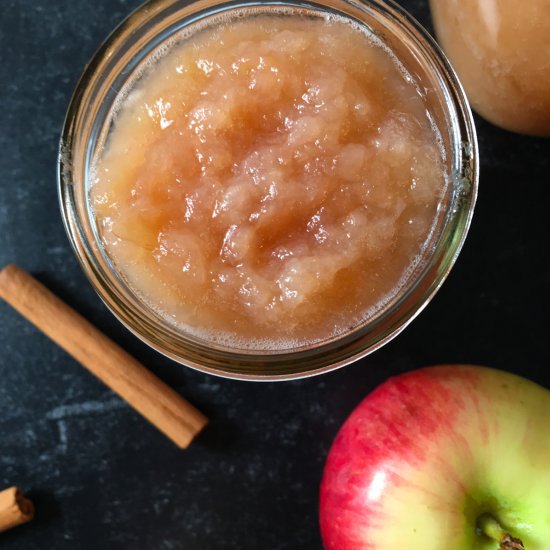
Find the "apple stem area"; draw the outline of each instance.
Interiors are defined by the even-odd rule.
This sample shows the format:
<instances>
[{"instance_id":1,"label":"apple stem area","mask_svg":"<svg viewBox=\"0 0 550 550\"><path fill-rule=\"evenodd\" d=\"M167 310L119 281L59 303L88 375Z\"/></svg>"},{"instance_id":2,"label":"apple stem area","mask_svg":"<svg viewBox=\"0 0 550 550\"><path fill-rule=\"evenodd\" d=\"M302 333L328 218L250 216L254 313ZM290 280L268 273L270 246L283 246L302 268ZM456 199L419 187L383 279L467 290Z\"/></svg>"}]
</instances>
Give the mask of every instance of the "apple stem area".
<instances>
[{"instance_id":1,"label":"apple stem area","mask_svg":"<svg viewBox=\"0 0 550 550\"><path fill-rule=\"evenodd\" d=\"M489 514L484 514L477 519L477 527L480 532L492 539L500 543L500 550L526 550L522 542L522 541L512 536L506 532L495 518Z\"/></svg>"}]
</instances>

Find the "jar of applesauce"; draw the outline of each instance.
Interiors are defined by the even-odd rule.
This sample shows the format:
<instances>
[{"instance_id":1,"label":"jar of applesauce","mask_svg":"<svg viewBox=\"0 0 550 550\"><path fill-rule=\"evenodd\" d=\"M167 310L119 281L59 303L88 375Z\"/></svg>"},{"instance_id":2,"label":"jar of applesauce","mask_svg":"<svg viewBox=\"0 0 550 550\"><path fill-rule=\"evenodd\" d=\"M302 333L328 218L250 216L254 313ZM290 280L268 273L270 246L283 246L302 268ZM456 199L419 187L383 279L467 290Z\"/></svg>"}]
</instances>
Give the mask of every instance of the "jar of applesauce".
<instances>
[{"instance_id":1,"label":"jar of applesauce","mask_svg":"<svg viewBox=\"0 0 550 550\"><path fill-rule=\"evenodd\" d=\"M476 200L478 176L477 145L471 114L458 80L436 45L419 25L395 3L375 0L272 1L247 0L239 2L157 0L143 5L113 32L86 68L69 107L61 141L59 159L60 202L69 238L88 278L108 307L132 332L154 348L181 363L209 373L242 379L273 380L303 377L336 369L372 352L397 335L424 308L448 274L464 242Z\"/></svg>"},{"instance_id":2,"label":"jar of applesauce","mask_svg":"<svg viewBox=\"0 0 550 550\"><path fill-rule=\"evenodd\" d=\"M472 106L479 114L496 125L511 131L540 136L550 136L550 2L546 0L530 0L526 2L510 0L430 0L431 11L438 40L460 77Z\"/></svg>"}]
</instances>

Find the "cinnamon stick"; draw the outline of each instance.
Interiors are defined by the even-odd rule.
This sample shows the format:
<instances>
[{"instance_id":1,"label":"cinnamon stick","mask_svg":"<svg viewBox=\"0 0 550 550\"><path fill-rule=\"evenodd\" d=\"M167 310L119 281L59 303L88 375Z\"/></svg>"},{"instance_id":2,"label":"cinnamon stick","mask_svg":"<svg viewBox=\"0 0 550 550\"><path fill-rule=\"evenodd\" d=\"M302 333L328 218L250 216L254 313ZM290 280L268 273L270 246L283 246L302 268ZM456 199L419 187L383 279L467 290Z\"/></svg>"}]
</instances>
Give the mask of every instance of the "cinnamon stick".
<instances>
[{"instance_id":1,"label":"cinnamon stick","mask_svg":"<svg viewBox=\"0 0 550 550\"><path fill-rule=\"evenodd\" d=\"M29 521L33 519L34 515L34 507L31 501L25 497L19 488L12 487L0 492L0 532L2 532Z\"/></svg>"},{"instance_id":2,"label":"cinnamon stick","mask_svg":"<svg viewBox=\"0 0 550 550\"><path fill-rule=\"evenodd\" d=\"M0 271L0 296L49 337L132 406L181 448L186 448L194 437L208 424L206 417L160 380L136 360L31 276L15 265L9 265Z\"/></svg>"}]
</instances>

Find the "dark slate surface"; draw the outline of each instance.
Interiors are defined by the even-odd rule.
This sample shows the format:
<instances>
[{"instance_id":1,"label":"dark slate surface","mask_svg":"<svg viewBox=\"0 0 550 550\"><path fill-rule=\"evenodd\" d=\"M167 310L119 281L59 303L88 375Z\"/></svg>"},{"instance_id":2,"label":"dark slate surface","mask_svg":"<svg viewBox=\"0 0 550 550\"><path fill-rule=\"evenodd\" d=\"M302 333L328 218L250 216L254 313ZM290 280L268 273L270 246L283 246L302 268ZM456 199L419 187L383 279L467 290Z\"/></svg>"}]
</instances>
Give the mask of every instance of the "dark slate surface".
<instances>
[{"instance_id":1,"label":"dark slate surface","mask_svg":"<svg viewBox=\"0 0 550 550\"><path fill-rule=\"evenodd\" d=\"M2 0L0 10L0 265L14 261L30 271L209 415L212 425L187 452L180 451L5 304L0 303L0 488L19 483L37 503L36 521L0 536L1 550L156 549L318 550L321 546L317 522L317 493L324 459L337 429L361 398L385 378L420 366L444 362L480 363L519 373L550 388L548 221L549 191L549 142L503 132L478 119L482 167L481 189L476 215L464 251L441 292L407 331L376 354L339 372L304 381L274 384L243 383L214 378L186 369L156 354L128 333L103 306L83 276L70 249L58 213L55 174L57 140L69 98L81 70L107 33L140 2L136 0ZM427 1L403 0L402 4L429 26Z\"/></svg>"}]
</instances>

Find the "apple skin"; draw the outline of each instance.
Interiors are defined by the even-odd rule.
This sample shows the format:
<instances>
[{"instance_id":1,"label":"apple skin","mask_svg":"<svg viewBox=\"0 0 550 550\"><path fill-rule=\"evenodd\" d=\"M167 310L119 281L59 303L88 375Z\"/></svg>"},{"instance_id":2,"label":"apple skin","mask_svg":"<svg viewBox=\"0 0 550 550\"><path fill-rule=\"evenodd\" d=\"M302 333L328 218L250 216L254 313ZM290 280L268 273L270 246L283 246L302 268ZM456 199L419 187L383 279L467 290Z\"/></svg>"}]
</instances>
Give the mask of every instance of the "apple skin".
<instances>
[{"instance_id":1,"label":"apple skin","mask_svg":"<svg viewBox=\"0 0 550 550\"><path fill-rule=\"evenodd\" d=\"M484 367L450 365L421 369L390 379L365 398L343 425L334 442L327 458L320 493L320 525L325 550L497 550L500 544L475 530L477 517L489 512L507 532L523 541L526 550L550 550L550 391L518 376Z\"/></svg>"}]
</instances>

